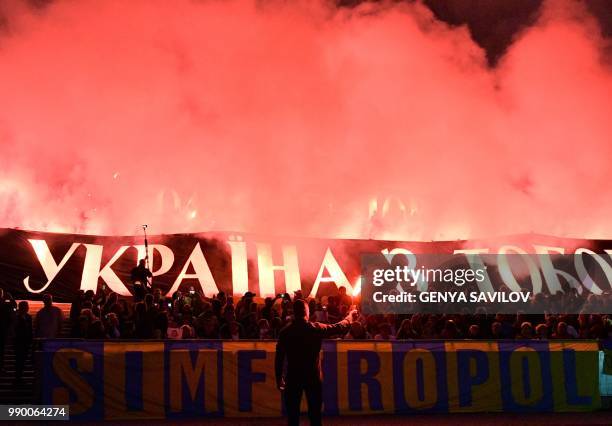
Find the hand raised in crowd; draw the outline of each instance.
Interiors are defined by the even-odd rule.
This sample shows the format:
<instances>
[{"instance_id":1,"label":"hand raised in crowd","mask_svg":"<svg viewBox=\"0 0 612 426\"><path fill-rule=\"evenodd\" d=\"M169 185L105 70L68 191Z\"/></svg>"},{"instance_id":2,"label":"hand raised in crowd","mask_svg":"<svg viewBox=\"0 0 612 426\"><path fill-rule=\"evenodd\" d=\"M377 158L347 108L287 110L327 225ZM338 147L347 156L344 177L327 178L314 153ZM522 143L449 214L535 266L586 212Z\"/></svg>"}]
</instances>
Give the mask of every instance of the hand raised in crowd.
<instances>
[{"instance_id":1,"label":"hand raised in crowd","mask_svg":"<svg viewBox=\"0 0 612 426\"><path fill-rule=\"evenodd\" d=\"M352 323L358 320L359 316L359 311L356 309L354 309L350 311L345 319L346 319L351 323Z\"/></svg>"}]
</instances>

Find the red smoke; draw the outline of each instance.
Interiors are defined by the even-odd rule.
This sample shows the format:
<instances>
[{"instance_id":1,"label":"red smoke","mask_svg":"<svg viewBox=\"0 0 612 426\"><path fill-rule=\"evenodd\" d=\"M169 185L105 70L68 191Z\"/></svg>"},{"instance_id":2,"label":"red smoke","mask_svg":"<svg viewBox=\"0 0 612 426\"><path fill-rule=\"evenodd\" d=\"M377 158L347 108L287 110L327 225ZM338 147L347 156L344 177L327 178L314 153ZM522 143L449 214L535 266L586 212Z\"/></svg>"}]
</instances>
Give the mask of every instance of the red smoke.
<instances>
[{"instance_id":1,"label":"red smoke","mask_svg":"<svg viewBox=\"0 0 612 426\"><path fill-rule=\"evenodd\" d=\"M0 226L110 234L134 234L146 222L154 233L227 229L277 234L422 239L478 237L526 231L585 237L608 237L612 205L611 133L612 74L598 26L589 14L570 2L547 2L536 24L520 33L496 68L488 67L483 50L472 40L466 27L450 28L420 4L335 9L326 3L266 1L56 1L43 10L32 10L19 3L3 4L7 30L0 40ZM387 217L380 220L385 199Z\"/></svg>"}]
</instances>

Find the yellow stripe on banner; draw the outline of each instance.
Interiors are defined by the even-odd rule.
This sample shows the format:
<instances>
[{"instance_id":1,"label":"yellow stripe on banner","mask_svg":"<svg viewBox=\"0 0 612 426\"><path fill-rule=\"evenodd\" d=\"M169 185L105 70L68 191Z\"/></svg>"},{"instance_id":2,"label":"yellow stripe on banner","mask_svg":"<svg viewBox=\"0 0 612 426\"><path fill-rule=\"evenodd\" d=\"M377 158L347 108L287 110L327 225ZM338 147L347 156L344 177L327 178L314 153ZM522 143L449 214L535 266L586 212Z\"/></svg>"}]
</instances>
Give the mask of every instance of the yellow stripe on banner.
<instances>
[{"instance_id":1,"label":"yellow stripe on banner","mask_svg":"<svg viewBox=\"0 0 612 426\"><path fill-rule=\"evenodd\" d=\"M548 343L549 351L561 351L567 349L571 349L571 350L588 352L591 351L599 351L599 346L597 341L579 341L579 342L568 340L569 341L560 340L555 341L551 341Z\"/></svg>"},{"instance_id":2,"label":"yellow stripe on banner","mask_svg":"<svg viewBox=\"0 0 612 426\"><path fill-rule=\"evenodd\" d=\"M449 412L455 412L499 411L502 409L498 346L496 342L464 342L445 342L447 362L447 375ZM475 351L477 358L472 358L464 355L471 354L462 351ZM469 360L469 365L459 365L459 358ZM481 372L486 372L484 379L478 376Z\"/></svg>"},{"instance_id":3,"label":"yellow stripe on banner","mask_svg":"<svg viewBox=\"0 0 612 426\"><path fill-rule=\"evenodd\" d=\"M276 342L223 342L223 388L224 414L228 417L250 417L255 416L266 417L281 416L281 394L276 388L274 368L274 362ZM240 377L239 354L243 351L243 371L250 371L251 377ZM265 358L252 357L254 351L264 351ZM255 375L259 376L263 373L263 381L254 380ZM239 386L243 389L241 401Z\"/></svg>"},{"instance_id":4,"label":"yellow stripe on banner","mask_svg":"<svg viewBox=\"0 0 612 426\"><path fill-rule=\"evenodd\" d=\"M337 359L338 399L339 414L394 413L393 376L392 347L391 342L378 342L338 341L336 345ZM348 365L352 353L359 361L359 365ZM352 376L359 388L351 388L349 376ZM368 358L378 366L377 370L373 371L374 366L369 364ZM357 399L350 397L351 393L357 395ZM372 373L370 378L368 373Z\"/></svg>"},{"instance_id":5,"label":"yellow stripe on banner","mask_svg":"<svg viewBox=\"0 0 612 426\"><path fill-rule=\"evenodd\" d=\"M104 342L104 390L105 420L134 419L165 419L164 382L164 343L154 342L124 343ZM126 390L126 356L127 352L142 352L142 392L143 410L128 410Z\"/></svg>"}]
</instances>

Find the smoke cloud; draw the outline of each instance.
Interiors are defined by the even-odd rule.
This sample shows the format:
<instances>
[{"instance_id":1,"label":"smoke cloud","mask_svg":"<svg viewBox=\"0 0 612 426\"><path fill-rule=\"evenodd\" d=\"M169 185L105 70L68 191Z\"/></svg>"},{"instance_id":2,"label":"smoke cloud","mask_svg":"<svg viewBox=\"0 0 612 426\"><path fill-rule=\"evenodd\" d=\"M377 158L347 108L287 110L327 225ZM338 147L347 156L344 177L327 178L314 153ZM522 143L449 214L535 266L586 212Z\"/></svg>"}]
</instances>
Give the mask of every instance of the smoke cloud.
<instances>
[{"instance_id":1,"label":"smoke cloud","mask_svg":"<svg viewBox=\"0 0 612 426\"><path fill-rule=\"evenodd\" d=\"M56 0L44 8L31 8L19 2L2 3L0 49L0 227L102 234L134 234L144 222L153 233L231 230L287 235L405 239L455 239L527 232L583 237L611 237L612 189L610 100L612 95L609 43L588 11L571 2L545 2L534 24L522 30L493 68L482 48L472 40L467 26L447 26L422 4L366 4L353 8L338 8L326 2L292 1L129 1Z\"/></svg>"}]
</instances>

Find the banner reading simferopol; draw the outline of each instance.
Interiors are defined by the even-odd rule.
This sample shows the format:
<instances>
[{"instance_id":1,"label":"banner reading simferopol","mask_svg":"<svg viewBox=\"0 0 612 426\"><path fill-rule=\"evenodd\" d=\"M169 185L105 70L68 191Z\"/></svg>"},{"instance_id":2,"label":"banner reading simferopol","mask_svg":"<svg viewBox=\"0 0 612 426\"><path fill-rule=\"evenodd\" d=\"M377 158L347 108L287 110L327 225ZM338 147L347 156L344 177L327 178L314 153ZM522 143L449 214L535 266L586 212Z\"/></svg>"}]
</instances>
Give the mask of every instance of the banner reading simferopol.
<instances>
[{"instance_id":1,"label":"banner reading simferopol","mask_svg":"<svg viewBox=\"0 0 612 426\"><path fill-rule=\"evenodd\" d=\"M598 346L596 341L360 341L324 341L322 352L324 413L329 415L392 413L429 413L503 411L509 412L590 411L600 408ZM207 341L119 342L54 340L43 342L42 350L43 374L42 380L43 404L69 404L71 419L93 420L156 419L207 416L239 417L244 416L280 416L282 412L281 396L274 386L274 341Z\"/></svg>"},{"instance_id":2,"label":"banner reading simferopol","mask_svg":"<svg viewBox=\"0 0 612 426\"><path fill-rule=\"evenodd\" d=\"M155 286L168 295L194 287L208 296L224 291L229 294L241 295L250 291L262 297L301 290L305 297L333 293L337 287L343 286L354 296L361 291L362 258L364 254L382 254L390 265L417 255L430 254L463 255L472 262L475 257L495 254L500 259L511 256L523 258L527 253L536 253L543 259L572 254L576 260L569 270L558 268L554 262L539 261L536 272L530 269L527 274L511 267L497 274L498 280L490 279L492 285L511 287L519 285L532 294L566 292L572 288L584 296L609 292L612 281L612 241L565 239L538 235L512 236L491 240L434 242L414 242L336 239L286 238L237 233L202 233L149 236L149 255ZM0 273L3 288L18 298L38 298L44 291L53 294L57 300L71 301L79 290L98 290L101 286L127 297L133 292L129 277L131 268L146 254L141 236L112 237L48 233L5 229L0 231ZM569 273L579 285L567 286Z\"/></svg>"}]
</instances>

